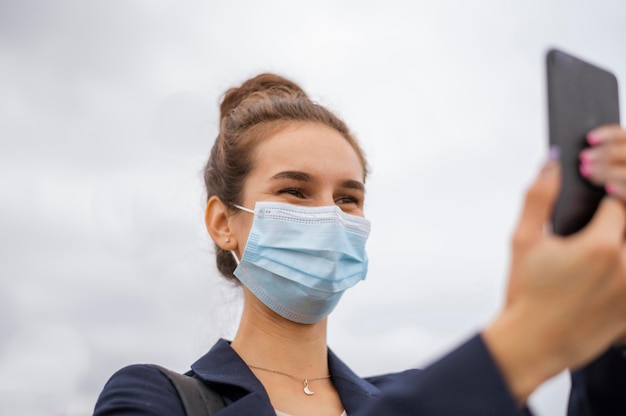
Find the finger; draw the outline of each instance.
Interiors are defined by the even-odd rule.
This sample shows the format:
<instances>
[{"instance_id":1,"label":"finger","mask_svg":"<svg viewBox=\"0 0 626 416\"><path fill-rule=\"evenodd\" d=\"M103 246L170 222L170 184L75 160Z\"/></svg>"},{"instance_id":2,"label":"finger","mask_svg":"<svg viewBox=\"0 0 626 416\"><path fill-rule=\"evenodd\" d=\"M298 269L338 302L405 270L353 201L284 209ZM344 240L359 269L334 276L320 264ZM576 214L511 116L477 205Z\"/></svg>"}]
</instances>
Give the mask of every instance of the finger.
<instances>
[{"instance_id":1,"label":"finger","mask_svg":"<svg viewBox=\"0 0 626 416\"><path fill-rule=\"evenodd\" d=\"M626 184L622 181L608 181L605 187L607 194L620 199L624 202L626 202Z\"/></svg>"},{"instance_id":2,"label":"finger","mask_svg":"<svg viewBox=\"0 0 626 416\"><path fill-rule=\"evenodd\" d=\"M593 146L596 146L604 143L618 141L626 141L626 131L617 124L612 124L599 127L593 130L588 133L586 138L588 143Z\"/></svg>"},{"instance_id":3,"label":"finger","mask_svg":"<svg viewBox=\"0 0 626 416\"><path fill-rule=\"evenodd\" d=\"M579 155L580 163L583 164L624 164L626 161L626 141L615 141L613 142L609 142L604 146L597 146L584 149Z\"/></svg>"},{"instance_id":4,"label":"finger","mask_svg":"<svg viewBox=\"0 0 626 416\"><path fill-rule=\"evenodd\" d=\"M600 153L599 158L601 162L605 160L612 164L623 164L626 160L626 140L623 140L620 138L614 140L607 143L607 146L601 146L598 149Z\"/></svg>"},{"instance_id":5,"label":"finger","mask_svg":"<svg viewBox=\"0 0 626 416\"><path fill-rule=\"evenodd\" d=\"M599 185L606 184L610 184L617 185L626 186L626 166L618 168L616 167L609 170L603 171L606 169L600 169L601 173L605 178L605 180L600 182Z\"/></svg>"},{"instance_id":6,"label":"finger","mask_svg":"<svg viewBox=\"0 0 626 416\"><path fill-rule=\"evenodd\" d=\"M582 176L597 185L601 186L611 182L622 182L626 183L626 141L616 141L607 143L603 145L585 149L581 152L579 157L580 161L579 167L579 171Z\"/></svg>"},{"instance_id":7,"label":"finger","mask_svg":"<svg viewBox=\"0 0 626 416\"><path fill-rule=\"evenodd\" d=\"M626 163L622 162L621 164L609 164L605 162L597 161L591 161L586 157L584 157L579 165L579 171L582 177L583 177L595 184L601 186L611 182L621 182L626 183Z\"/></svg>"},{"instance_id":8,"label":"finger","mask_svg":"<svg viewBox=\"0 0 626 416\"><path fill-rule=\"evenodd\" d=\"M544 234L544 227L549 221L553 206L559 191L561 179L560 165L555 161L550 161L543 167L538 175L527 191L521 215L514 235L513 242L515 251L524 251L542 238Z\"/></svg>"}]
</instances>

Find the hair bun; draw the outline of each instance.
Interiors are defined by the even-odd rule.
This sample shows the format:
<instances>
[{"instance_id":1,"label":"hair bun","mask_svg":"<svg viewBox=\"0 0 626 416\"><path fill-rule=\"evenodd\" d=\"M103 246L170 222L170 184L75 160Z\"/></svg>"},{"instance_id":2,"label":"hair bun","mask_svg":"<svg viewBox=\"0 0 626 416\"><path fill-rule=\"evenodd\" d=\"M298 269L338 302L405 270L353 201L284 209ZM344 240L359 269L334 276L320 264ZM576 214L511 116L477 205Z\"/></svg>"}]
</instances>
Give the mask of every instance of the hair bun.
<instances>
[{"instance_id":1,"label":"hair bun","mask_svg":"<svg viewBox=\"0 0 626 416\"><path fill-rule=\"evenodd\" d=\"M289 95L307 97L303 89L294 82L275 74L267 73L262 73L246 81L239 87L230 88L225 92L224 97L220 106L220 119L225 117L229 112L238 106L249 97L254 94L265 92L266 96L277 95Z\"/></svg>"}]
</instances>

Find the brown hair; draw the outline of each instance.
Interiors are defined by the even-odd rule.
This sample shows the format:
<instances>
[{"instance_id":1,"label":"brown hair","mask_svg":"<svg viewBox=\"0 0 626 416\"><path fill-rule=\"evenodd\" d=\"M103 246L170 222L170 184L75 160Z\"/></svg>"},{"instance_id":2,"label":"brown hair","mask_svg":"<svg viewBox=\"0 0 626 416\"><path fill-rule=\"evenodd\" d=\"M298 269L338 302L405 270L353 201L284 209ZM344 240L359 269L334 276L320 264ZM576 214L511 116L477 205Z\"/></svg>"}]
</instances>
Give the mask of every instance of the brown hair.
<instances>
[{"instance_id":1,"label":"brown hair","mask_svg":"<svg viewBox=\"0 0 626 416\"><path fill-rule=\"evenodd\" d=\"M215 195L228 207L242 203L243 187L248 174L252 170L254 152L259 142L295 122L309 122L323 124L336 130L345 138L354 149L362 164L364 172L364 181L368 171L364 153L344 122L326 108L313 102L296 83L275 74L264 73L245 81L241 86L229 89L225 93L220 106L220 129L211 151L210 156L204 170L204 178L208 199ZM237 280L233 274L236 264L230 253L216 245L216 260L218 269L226 278Z\"/></svg>"}]
</instances>

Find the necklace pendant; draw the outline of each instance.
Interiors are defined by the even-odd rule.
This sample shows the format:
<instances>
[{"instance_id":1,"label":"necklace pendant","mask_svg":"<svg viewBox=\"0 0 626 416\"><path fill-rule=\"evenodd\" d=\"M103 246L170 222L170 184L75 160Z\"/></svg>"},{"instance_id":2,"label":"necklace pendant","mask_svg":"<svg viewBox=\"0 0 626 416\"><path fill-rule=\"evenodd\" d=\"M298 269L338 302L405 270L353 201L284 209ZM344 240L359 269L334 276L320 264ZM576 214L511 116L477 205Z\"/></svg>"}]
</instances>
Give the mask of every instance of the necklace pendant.
<instances>
[{"instance_id":1,"label":"necklace pendant","mask_svg":"<svg viewBox=\"0 0 626 416\"><path fill-rule=\"evenodd\" d=\"M315 394L314 392L309 389L308 384L308 380L306 379L304 379L304 393L309 396L311 396Z\"/></svg>"}]
</instances>

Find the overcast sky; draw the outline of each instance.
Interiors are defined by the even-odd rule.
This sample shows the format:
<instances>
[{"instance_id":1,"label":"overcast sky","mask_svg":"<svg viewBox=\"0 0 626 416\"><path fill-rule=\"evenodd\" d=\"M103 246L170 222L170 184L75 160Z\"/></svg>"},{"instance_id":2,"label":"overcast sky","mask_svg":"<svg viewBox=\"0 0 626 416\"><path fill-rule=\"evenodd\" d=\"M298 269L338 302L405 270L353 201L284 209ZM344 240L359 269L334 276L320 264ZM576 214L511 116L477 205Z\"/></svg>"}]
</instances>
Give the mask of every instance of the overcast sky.
<instances>
[{"instance_id":1,"label":"overcast sky","mask_svg":"<svg viewBox=\"0 0 626 416\"><path fill-rule=\"evenodd\" d=\"M620 80L626 78L625 28L626 3L619 1L385 0L316 1L0 0L0 414L70 416L90 413L103 384L116 369L134 362L155 362L183 371L220 337L232 338L240 307L238 292L219 280L203 222L204 195L200 173L217 132L218 102L224 90L262 71L275 71L300 83L310 95L342 116L362 141L372 167L365 207L374 227L368 246L371 267L367 280L348 292L330 319L330 346L362 376L422 365L486 325L500 307L506 279L509 241L525 188L546 155L544 53L555 45L614 71ZM535 394L531 400L539 416L564 414L569 379L562 374Z\"/></svg>"}]
</instances>

